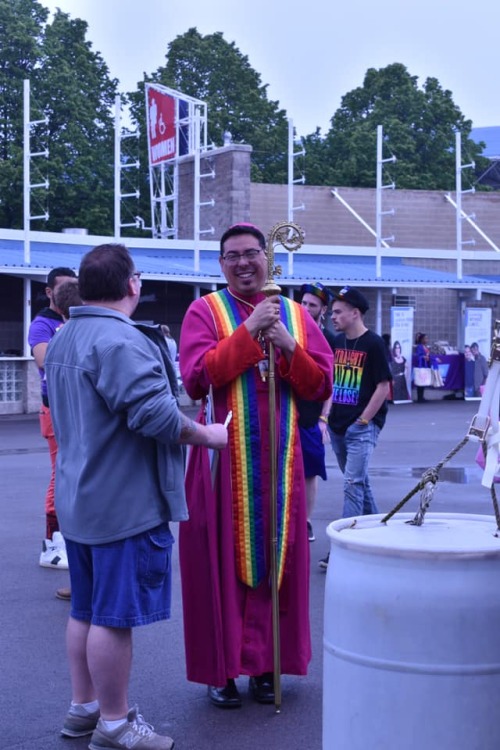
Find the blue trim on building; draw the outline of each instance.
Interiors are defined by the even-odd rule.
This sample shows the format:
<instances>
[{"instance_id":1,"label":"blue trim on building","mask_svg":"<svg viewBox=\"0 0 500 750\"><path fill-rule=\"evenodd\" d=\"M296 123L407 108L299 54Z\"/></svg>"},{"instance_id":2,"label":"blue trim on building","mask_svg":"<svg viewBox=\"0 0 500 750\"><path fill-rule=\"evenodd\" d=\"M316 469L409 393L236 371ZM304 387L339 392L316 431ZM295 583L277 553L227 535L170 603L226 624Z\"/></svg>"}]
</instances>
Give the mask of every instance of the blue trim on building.
<instances>
[{"instance_id":1,"label":"blue trim on building","mask_svg":"<svg viewBox=\"0 0 500 750\"><path fill-rule=\"evenodd\" d=\"M293 275L287 275L288 253L276 252L276 263L282 266L282 274L278 279L289 285L317 281L333 286L348 283L372 286L404 285L408 286L423 285L451 287L486 287L493 284L498 288L499 280L497 276L470 275L458 280L456 273L436 270L414 265L407 259L381 257L382 279L376 279L376 257L308 253L300 251L294 254ZM134 247L133 240L125 239L138 269L146 278L187 283L225 283L220 271L218 251L200 250L200 271L194 271L194 250L177 247L173 241L171 249ZM31 263L25 264L23 240L0 239L0 273L22 272L22 275L43 276L56 266L68 266L77 270L83 255L95 245L91 243L76 245L72 243L46 242L31 240L30 247Z\"/></svg>"}]
</instances>

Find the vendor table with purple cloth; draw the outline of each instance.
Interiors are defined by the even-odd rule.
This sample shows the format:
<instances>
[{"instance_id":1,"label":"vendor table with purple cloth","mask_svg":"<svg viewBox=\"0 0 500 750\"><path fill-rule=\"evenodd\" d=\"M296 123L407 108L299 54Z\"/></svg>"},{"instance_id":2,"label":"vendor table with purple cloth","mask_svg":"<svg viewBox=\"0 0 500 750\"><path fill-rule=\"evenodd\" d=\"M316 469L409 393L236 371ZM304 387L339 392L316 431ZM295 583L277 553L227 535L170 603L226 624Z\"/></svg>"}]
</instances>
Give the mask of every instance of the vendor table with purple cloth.
<instances>
[{"instance_id":1,"label":"vendor table with purple cloth","mask_svg":"<svg viewBox=\"0 0 500 750\"><path fill-rule=\"evenodd\" d=\"M441 355L443 354L436 355L439 362L439 369L443 382L443 390L464 390L464 353L456 353L458 354ZM412 368L418 367L418 357L412 355Z\"/></svg>"}]
</instances>

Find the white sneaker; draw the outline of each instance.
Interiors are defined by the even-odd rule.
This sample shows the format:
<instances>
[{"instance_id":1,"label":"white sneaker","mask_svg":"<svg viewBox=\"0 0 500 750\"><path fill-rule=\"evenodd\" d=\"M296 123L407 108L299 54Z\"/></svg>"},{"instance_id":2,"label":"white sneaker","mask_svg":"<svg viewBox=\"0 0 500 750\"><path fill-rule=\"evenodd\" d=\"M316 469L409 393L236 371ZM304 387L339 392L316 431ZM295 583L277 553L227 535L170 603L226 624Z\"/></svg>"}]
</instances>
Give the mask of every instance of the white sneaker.
<instances>
[{"instance_id":1,"label":"white sneaker","mask_svg":"<svg viewBox=\"0 0 500 750\"><path fill-rule=\"evenodd\" d=\"M315 541L315 537L312 525L312 524L308 519L307 524L308 540L309 542L313 542Z\"/></svg>"},{"instance_id":2,"label":"white sneaker","mask_svg":"<svg viewBox=\"0 0 500 750\"><path fill-rule=\"evenodd\" d=\"M72 704L69 709L61 732L62 735L73 738L80 737L92 734L97 725L100 715L99 709L93 712L89 712L80 704Z\"/></svg>"},{"instance_id":3,"label":"white sneaker","mask_svg":"<svg viewBox=\"0 0 500 750\"><path fill-rule=\"evenodd\" d=\"M68 565L67 555L64 540L60 532L54 532L52 540L44 539L42 543L42 550L39 562L40 566L54 569L67 570L69 566Z\"/></svg>"},{"instance_id":4,"label":"white sneaker","mask_svg":"<svg viewBox=\"0 0 500 750\"><path fill-rule=\"evenodd\" d=\"M52 544L59 549L66 551L66 546L64 538L61 532L59 531L54 531L52 537Z\"/></svg>"},{"instance_id":5,"label":"white sneaker","mask_svg":"<svg viewBox=\"0 0 500 750\"><path fill-rule=\"evenodd\" d=\"M107 730L101 718L99 719L88 746L90 750L105 750L109 748L134 748L134 750L172 750L174 743L173 738L155 733L152 726L145 721L136 706L128 711L127 721L114 730Z\"/></svg>"}]
</instances>

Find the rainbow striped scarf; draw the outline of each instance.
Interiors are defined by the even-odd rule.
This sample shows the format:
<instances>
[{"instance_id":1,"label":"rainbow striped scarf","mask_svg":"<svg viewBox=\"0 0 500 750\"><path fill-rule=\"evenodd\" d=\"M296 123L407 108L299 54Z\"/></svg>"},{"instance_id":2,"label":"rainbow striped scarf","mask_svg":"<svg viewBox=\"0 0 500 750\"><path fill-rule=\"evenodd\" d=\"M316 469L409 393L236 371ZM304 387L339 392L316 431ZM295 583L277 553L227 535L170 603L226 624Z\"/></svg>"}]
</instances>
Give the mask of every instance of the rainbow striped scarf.
<instances>
[{"instance_id":1,"label":"rainbow striped scarf","mask_svg":"<svg viewBox=\"0 0 500 750\"><path fill-rule=\"evenodd\" d=\"M261 429L268 429L268 424L261 425L259 419L256 384L258 376L258 368L251 368L235 379L228 387L227 408L234 414L229 429L229 440L233 505L233 521L237 575L242 582L253 588L257 587L266 575L266 544L263 527L263 507ZM278 422L277 431L277 522L279 584L283 578L290 520L295 460L294 441L296 433L297 409L290 385L281 379L277 403ZM212 312L219 340L230 336L244 320L239 302L225 289L202 297ZM281 320L300 345L306 346L306 327L303 309L288 299L280 297Z\"/></svg>"}]
</instances>

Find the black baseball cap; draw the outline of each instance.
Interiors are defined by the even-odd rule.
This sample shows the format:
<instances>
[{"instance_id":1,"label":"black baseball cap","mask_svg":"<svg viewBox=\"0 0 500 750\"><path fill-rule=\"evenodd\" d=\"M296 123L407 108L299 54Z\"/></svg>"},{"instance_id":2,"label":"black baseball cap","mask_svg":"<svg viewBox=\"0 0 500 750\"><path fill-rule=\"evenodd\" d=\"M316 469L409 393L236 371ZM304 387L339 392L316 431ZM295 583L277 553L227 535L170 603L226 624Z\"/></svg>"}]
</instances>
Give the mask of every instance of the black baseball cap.
<instances>
[{"instance_id":1,"label":"black baseball cap","mask_svg":"<svg viewBox=\"0 0 500 750\"><path fill-rule=\"evenodd\" d=\"M346 302L355 308L359 309L362 314L366 313L369 308L369 303L365 296L357 289L349 286L345 286L338 292L334 293L334 298L339 301Z\"/></svg>"}]
</instances>

